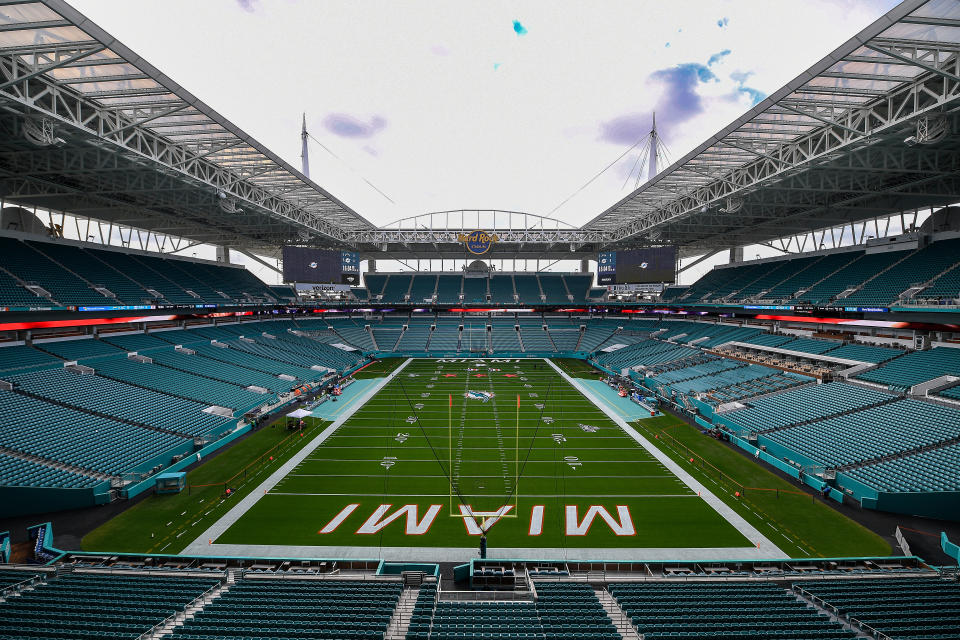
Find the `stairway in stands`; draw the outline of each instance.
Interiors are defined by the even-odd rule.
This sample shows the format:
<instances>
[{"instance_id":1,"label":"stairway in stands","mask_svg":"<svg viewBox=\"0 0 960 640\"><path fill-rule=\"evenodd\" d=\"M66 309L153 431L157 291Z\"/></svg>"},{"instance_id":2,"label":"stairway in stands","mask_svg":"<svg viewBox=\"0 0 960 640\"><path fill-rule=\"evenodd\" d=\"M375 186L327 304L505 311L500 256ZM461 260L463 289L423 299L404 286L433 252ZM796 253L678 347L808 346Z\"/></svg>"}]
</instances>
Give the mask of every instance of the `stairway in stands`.
<instances>
[{"instance_id":1,"label":"stairway in stands","mask_svg":"<svg viewBox=\"0 0 960 640\"><path fill-rule=\"evenodd\" d=\"M595 590L597 597L603 607L623 640L641 640L641 637L627 615L619 605L616 600L605 587L596 587Z\"/></svg>"}]
</instances>

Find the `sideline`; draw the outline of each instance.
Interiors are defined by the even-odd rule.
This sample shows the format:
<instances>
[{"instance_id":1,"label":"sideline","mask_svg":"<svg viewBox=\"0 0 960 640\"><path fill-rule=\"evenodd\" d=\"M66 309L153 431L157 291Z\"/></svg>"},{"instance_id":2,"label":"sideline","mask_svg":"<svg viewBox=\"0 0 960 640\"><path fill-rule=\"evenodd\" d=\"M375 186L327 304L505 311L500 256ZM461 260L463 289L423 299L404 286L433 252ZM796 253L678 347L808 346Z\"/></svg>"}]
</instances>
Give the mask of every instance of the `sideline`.
<instances>
[{"instance_id":1,"label":"sideline","mask_svg":"<svg viewBox=\"0 0 960 640\"><path fill-rule=\"evenodd\" d=\"M673 459L662 452L626 422L603 400L593 395L591 391L563 371L548 359L544 359L553 369L592 402L632 438L643 447L693 491L700 493L702 499L716 511L754 545L754 550L760 552L761 557L768 559L787 558L788 556L741 516L676 463Z\"/></svg>"},{"instance_id":2,"label":"sideline","mask_svg":"<svg viewBox=\"0 0 960 640\"><path fill-rule=\"evenodd\" d=\"M251 508L271 489L277 484L317 448L374 395L387 384L414 359L408 358L405 362L393 370L387 377L380 379L378 383L367 388L362 396L358 396L356 401L329 426L245 497L179 553L190 555L209 555L216 545L211 545L209 541L214 540L221 535Z\"/></svg>"}]
</instances>

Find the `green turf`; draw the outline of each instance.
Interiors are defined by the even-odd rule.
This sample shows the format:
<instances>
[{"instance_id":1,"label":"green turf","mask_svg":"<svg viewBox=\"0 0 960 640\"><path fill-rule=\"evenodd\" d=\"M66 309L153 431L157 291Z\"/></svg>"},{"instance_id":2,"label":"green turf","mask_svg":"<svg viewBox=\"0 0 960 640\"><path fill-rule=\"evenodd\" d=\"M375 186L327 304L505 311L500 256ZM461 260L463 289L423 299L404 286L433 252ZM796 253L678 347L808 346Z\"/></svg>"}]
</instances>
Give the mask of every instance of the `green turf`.
<instances>
[{"instance_id":1,"label":"green turf","mask_svg":"<svg viewBox=\"0 0 960 640\"><path fill-rule=\"evenodd\" d=\"M381 378L386 376L406 360L403 358L384 358L386 359L376 361L351 375L356 379L373 378Z\"/></svg>"},{"instance_id":2,"label":"green turf","mask_svg":"<svg viewBox=\"0 0 960 640\"><path fill-rule=\"evenodd\" d=\"M883 538L832 508L820 498L814 498L802 492L798 485L791 483L674 416L666 416L637 422L638 430L663 451L675 459L778 546L793 557L817 556L823 557L876 556L890 555L891 547ZM691 456L696 461L692 464L688 463ZM735 495L739 490L742 494L739 499Z\"/></svg>"},{"instance_id":3,"label":"green turf","mask_svg":"<svg viewBox=\"0 0 960 640\"><path fill-rule=\"evenodd\" d=\"M489 530L490 543L502 547L746 547L751 545L738 531L541 360L487 360L483 368L472 361L415 360L214 542L236 544L461 547L476 546L458 509L463 503L475 511L491 511L514 504L512 511ZM417 535L406 533L407 519L401 516L374 533L358 533L380 505L390 505L388 514L406 505L417 505L417 521L435 504L441 509L427 532ZM567 510L575 506L577 520L581 522L591 506L603 507L621 525L619 506L628 508L634 534L620 536L599 516L584 535L566 535ZM359 505L331 532L319 533L347 505ZM538 504L543 507L543 531L531 536L531 515ZM487 391L496 394L488 403L463 397L466 391Z\"/></svg>"},{"instance_id":4,"label":"green turf","mask_svg":"<svg viewBox=\"0 0 960 640\"><path fill-rule=\"evenodd\" d=\"M596 379L607 376L607 374L593 367L585 361L572 358L559 358L552 360L559 368L572 377L577 378L583 378Z\"/></svg>"},{"instance_id":5,"label":"green turf","mask_svg":"<svg viewBox=\"0 0 960 640\"><path fill-rule=\"evenodd\" d=\"M308 426L303 437L282 427L282 420L274 427L264 427L187 473L187 481L191 488L177 495L151 495L86 535L82 541L82 548L87 551L139 552L148 553L175 553L180 551L227 510L229 506L253 489L280 465L323 429L325 423L317 418L307 417ZM229 498L224 495L227 487L235 490Z\"/></svg>"}]
</instances>

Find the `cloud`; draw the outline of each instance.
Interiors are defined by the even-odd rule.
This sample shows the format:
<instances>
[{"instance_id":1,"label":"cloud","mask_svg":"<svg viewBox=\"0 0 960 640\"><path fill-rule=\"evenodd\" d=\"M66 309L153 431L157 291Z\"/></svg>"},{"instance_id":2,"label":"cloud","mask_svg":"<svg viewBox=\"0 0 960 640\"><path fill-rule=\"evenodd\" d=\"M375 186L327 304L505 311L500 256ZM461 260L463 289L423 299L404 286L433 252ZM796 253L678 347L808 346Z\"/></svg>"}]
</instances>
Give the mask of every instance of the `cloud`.
<instances>
[{"instance_id":1,"label":"cloud","mask_svg":"<svg viewBox=\"0 0 960 640\"><path fill-rule=\"evenodd\" d=\"M656 71L649 76L647 83L661 86L662 90L653 110L658 114L658 130L664 139L669 140L673 131L681 124L703 113L706 109L697 89L701 84L718 81L717 76L705 65L698 63L684 63L673 67ZM648 113L632 112L600 123L600 140L621 146L633 144L652 129L652 114Z\"/></svg>"},{"instance_id":2,"label":"cloud","mask_svg":"<svg viewBox=\"0 0 960 640\"><path fill-rule=\"evenodd\" d=\"M648 81L661 85L663 90L656 104L656 111L662 113L665 120L664 124L678 124L686 121L698 115L704 111L702 99L697 90L699 84L718 80L716 76L707 66L697 63L684 63L668 69L662 69L651 74Z\"/></svg>"},{"instance_id":3,"label":"cloud","mask_svg":"<svg viewBox=\"0 0 960 640\"><path fill-rule=\"evenodd\" d=\"M723 58L727 56L731 53L731 49L725 49L721 51L710 56L707 63L707 67L712 66L716 63L720 62Z\"/></svg>"},{"instance_id":4,"label":"cloud","mask_svg":"<svg viewBox=\"0 0 960 640\"><path fill-rule=\"evenodd\" d=\"M721 28L728 26L729 22L729 21L728 17L721 17L723 18L717 20L717 26Z\"/></svg>"},{"instance_id":5,"label":"cloud","mask_svg":"<svg viewBox=\"0 0 960 640\"><path fill-rule=\"evenodd\" d=\"M652 124L651 114L646 113L631 113L600 123L601 130L600 137L603 141L623 145L631 145L650 131Z\"/></svg>"},{"instance_id":6,"label":"cloud","mask_svg":"<svg viewBox=\"0 0 960 640\"><path fill-rule=\"evenodd\" d=\"M445 57L450 55L451 51L445 46L441 44L434 44L430 49L431 53L435 55Z\"/></svg>"},{"instance_id":7,"label":"cloud","mask_svg":"<svg viewBox=\"0 0 960 640\"><path fill-rule=\"evenodd\" d=\"M733 100L738 100L741 96L746 95L750 100L752 106L757 104L767 97L766 93L756 89L746 86L746 81L754 74L751 72L734 71L729 77L737 84L736 90L732 96Z\"/></svg>"},{"instance_id":8,"label":"cloud","mask_svg":"<svg viewBox=\"0 0 960 640\"><path fill-rule=\"evenodd\" d=\"M381 116L372 116L368 122L362 120L348 114L338 113L332 113L325 117L322 124L325 129L337 136L351 138L371 138L387 126L387 120Z\"/></svg>"},{"instance_id":9,"label":"cloud","mask_svg":"<svg viewBox=\"0 0 960 640\"><path fill-rule=\"evenodd\" d=\"M513 20L513 29L517 36L523 36L528 33L528 29L518 20Z\"/></svg>"},{"instance_id":10,"label":"cloud","mask_svg":"<svg viewBox=\"0 0 960 640\"><path fill-rule=\"evenodd\" d=\"M259 0L236 0L237 5L243 10L251 13L255 12Z\"/></svg>"}]
</instances>

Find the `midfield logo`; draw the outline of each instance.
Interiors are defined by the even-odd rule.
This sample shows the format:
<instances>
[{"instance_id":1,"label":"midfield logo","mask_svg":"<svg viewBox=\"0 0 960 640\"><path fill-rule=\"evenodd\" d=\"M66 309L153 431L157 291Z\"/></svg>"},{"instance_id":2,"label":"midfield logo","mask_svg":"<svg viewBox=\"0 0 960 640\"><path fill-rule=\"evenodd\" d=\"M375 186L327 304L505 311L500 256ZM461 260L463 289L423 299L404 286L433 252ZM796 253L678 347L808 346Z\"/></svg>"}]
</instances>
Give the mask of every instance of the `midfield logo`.
<instances>
[{"instance_id":1,"label":"midfield logo","mask_svg":"<svg viewBox=\"0 0 960 640\"><path fill-rule=\"evenodd\" d=\"M464 397L468 399L478 400L485 403L491 399L496 396L493 392L483 391L474 391L470 390L464 393Z\"/></svg>"}]
</instances>

